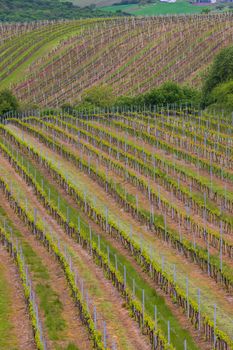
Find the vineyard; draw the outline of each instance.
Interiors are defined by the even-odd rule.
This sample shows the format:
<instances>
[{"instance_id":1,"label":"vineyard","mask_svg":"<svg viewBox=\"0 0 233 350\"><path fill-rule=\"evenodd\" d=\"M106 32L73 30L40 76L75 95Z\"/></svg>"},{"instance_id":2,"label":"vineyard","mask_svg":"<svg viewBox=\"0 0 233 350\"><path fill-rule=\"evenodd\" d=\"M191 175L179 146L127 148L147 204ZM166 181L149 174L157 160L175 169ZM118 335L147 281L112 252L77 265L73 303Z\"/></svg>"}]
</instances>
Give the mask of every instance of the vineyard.
<instances>
[{"instance_id":1,"label":"vineyard","mask_svg":"<svg viewBox=\"0 0 233 350\"><path fill-rule=\"evenodd\" d=\"M37 22L29 24L1 24L0 29L1 38L0 47L0 82L2 88L10 87L19 100L27 104L50 107L56 107L68 102L73 103L79 101L84 91L93 86L104 84L111 86L116 96L124 95L133 96L147 91L169 80L179 83L197 87L201 86L203 75L216 54L223 48L231 44L233 35L232 13L225 14L137 18L126 17L110 19L95 19L72 21Z\"/></svg>"},{"instance_id":2,"label":"vineyard","mask_svg":"<svg viewBox=\"0 0 233 350\"><path fill-rule=\"evenodd\" d=\"M6 117L0 126L0 262L0 309L0 349L65 349L69 350L110 349L171 349L213 349L224 350L233 349L233 306L232 302L233 282L233 208L232 185L233 179L232 140L233 120L226 117L197 112L186 108L186 110L165 109L142 112L43 115L39 113L21 117Z\"/></svg>"}]
</instances>

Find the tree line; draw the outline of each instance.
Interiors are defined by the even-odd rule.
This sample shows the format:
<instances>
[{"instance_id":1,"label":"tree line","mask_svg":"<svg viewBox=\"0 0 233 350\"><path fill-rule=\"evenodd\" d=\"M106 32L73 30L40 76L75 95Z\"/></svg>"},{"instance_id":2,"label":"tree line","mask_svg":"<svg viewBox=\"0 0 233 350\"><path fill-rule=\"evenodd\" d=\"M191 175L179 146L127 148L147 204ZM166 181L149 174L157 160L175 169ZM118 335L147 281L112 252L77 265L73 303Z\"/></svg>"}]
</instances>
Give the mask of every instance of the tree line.
<instances>
[{"instance_id":1,"label":"tree line","mask_svg":"<svg viewBox=\"0 0 233 350\"><path fill-rule=\"evenodd\" d=\"M218 110L233 111L233 46L224 49L217 55L204 76L201 88L199 89L192 88L188 86L180 85L169 81L158 87L156 87L145 93L134 96L124 96L116 97L111 87L106 85L93 87L85 91L80 102L71 107L91 108L95 106L102 108L121 107L123 106L127 107L136 106L140 107L144 106L148 108L154 105L164 105L177 103L192 104L203 109Z\"/></svg>"},{"instance_id":2,"label":"tree line","mask_svg":"<svg viewBox=\"0 0 233 350\"><path fill-rule=\"evenodd\" d=\"M84 18L103 17L109 17L113 15L113 14L96 8L92 6L87 6L83 8L73 5L72 1L44 0L0 0L0 21L5 22L20 22L42 20L74 19Z\"/></svg>"}]
</instances>

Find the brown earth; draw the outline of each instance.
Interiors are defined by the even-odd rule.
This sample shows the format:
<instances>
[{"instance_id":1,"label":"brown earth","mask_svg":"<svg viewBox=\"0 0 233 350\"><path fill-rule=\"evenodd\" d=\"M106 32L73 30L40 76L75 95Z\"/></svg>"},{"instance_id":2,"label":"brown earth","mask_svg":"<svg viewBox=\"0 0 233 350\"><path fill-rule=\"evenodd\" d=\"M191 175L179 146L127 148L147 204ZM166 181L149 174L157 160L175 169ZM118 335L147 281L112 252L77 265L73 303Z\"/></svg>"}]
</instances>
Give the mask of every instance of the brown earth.
<instances>
[{"instance_id":1,"label":"brown earth","mask_svg":"<svg viewBox=\"0 0 233 350\"><path fill-rule=\"evenodd\" d=\"M0 267L5 279L7 282L7 288L9 291L12 304L8 306L10 307L12 312L9 315L9 319L12 324L12 332L15 336L18 350L26 350L24 349L33 350L37 349L34 340L32 326L27 307L22 284L20 278L18 269L13 259L5 249L0 245Z\"/></svg>"}]
</instances>

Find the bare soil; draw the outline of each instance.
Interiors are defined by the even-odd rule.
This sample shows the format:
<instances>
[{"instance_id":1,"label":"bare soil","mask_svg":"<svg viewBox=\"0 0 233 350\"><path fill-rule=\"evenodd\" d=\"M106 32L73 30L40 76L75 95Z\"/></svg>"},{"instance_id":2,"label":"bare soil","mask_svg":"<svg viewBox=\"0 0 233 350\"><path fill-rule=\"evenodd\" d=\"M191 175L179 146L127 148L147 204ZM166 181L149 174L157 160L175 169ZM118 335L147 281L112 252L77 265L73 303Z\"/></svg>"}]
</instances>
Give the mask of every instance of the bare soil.
<instances>
[{"instance_id":1,"label":"bare soil","mask_svg":"<svg viewBox=\"0 0 233 350\"><path fill-rule=\"evenodd\" d=\"M12 300L12 304L8 306L11 310L9 317L13 327L12 331L16 339L17 345L17 349L22 350L28 349L29 350L35 350L36 348L35 342L34 340L32 326L27 307L22 284L20 278L18 270L16 264L13 259L1 244L0 249L0 260L1 270L7 282L7 287L10 292L10 299Z\"/></svg>"}]
</instances>

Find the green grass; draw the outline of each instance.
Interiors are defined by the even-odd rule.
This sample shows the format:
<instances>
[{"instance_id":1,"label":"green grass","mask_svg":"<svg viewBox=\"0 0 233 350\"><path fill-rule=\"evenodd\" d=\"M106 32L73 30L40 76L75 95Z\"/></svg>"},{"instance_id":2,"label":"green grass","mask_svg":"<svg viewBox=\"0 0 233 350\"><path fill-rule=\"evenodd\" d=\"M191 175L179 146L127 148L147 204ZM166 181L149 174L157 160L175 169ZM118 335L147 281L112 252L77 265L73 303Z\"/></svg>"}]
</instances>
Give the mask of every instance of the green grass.
<instances>
[{"instance_id":1,"label":"green grass","mask_svg":"<svg viewBox=\"0 0 233 350\"><path fill-rule=\"evenodd\" d=\"M16 340L13 333L13 326L10 319L10 315L13 313L11 296L11 292L3 270L3 266L0 266L0 349L4 350L11 349L16 349Z\"/></svg>"},{"instance_id":2,"label":"green grass","mask_svg":"<svg viewBox=\"0 0 233 350\"><path fill-rule=\"evenodd\" d=\"M61 346L56 347L56 350L79 350L79 349L75 344L71 343L70 342L66 348L60 347Z\"/></svg>"},{"instance_id":3,"label":"green grass","mask_svg":"<svg viewBox=\"0 0 233 350\"><path fill-rule=\"evenodd\" d=\"M60 301L56 292L52 288L49 283L50 277L47 268L43 263L40 257L39 257L19 231L17 229L3 208L0 205L0 221L3 222L6 218L7 228L8 230L8 225L12 228L12 232L14 236L18 238L22 248L26 263L29 267L31 273L35 284L35 291L38 297L40 303L40 307L44 314L45 318L45 322L48 334L50 340L55 340L64 339L63 334L66 328L66 324L64 319L62 315L63 307Z\"/></svg>"},{"instance_id":4,"label":"green grass","mask_svg":"<svg viewBox=\"0 0 233 350\"><path fill-rule=\"evenodd\" d=\"M133 278L136 286L136 296L140 301L142 297L142 289L144 289L146 298L145 299L145 309L152 318L154 318L154 307L156 304L158 311L159 319L158 323L163 330L165 335L167 334L167 322L169 319L171 326L171 342L176 345L176 349L183 349L184 338L187 340L188 349L198 349L188 331L182 328L177 319L166 304L165 299L157 294L155 290L148 285L146 281L142 278L128 260L123 256L111 245L107 239L102 236L101 239L101 250L107 252L106 246L109 246L110 255L110 259L113 264L115 264L115 253L117 256L118 264L118 268L123 275L124 264L127 271L127 283L132 291L133 285ZM28 163L28 168L31 175L35 176L35 168L36 170L36 179L39 185L41 184L43 178L44 188L48 195L50 188L50 197L54 204L57 205L59 196L60 202L60 209L63 214L66 215L68 207L69 215L69 220L74 223L77 228L78 224L78 217L80 217L80 227L86 232L86 236L89 237L89 227L86 222L84 214L83 214L69 205L67 201L61 196L59 194L55 186L53 186L34 164L33 164L19 152L19 159L22 160L25 165ZM92 229L92 238L97 244L98 240L98 235ZM11 151L11 147L7 146L10 151Z\"/></svg>"},{"instance_id":5,"label":"green grass","mask_svg":"<svg viewBox=\"0 0 233 350\"><path fill-rule=\"evenodd\" d=\"M45 314L46 321L45 322L47 328L49 332L49 338L52 340L59 340L61 334L66 327L66 324L64 320L61 316L61 312L63 308L61 301L60 302L59 297L56 292L54 292L48 284L41 284L41 283L36 286L36 292L38 296L39 294L40 300L40 307L44 310Z\"/></svg>"},{"instance_id":6,"label":"green grass","mask_svg":"<svg viewBox=\"0 0 233 350\"><path fill-rule=\"evenodd\" d=\"M106 11L115 12L119 10L120 10L127 13L140 16L153 16L157 15L178 14L184 14L201 13L203 9L207 8L211 8L213 7L197 6L193 5L186 1L178 1L180 2L172 3L163 3L159 2L142 6L134 5L129 5L107 6L101 8Z\"/></svg>"}]
</instances>

